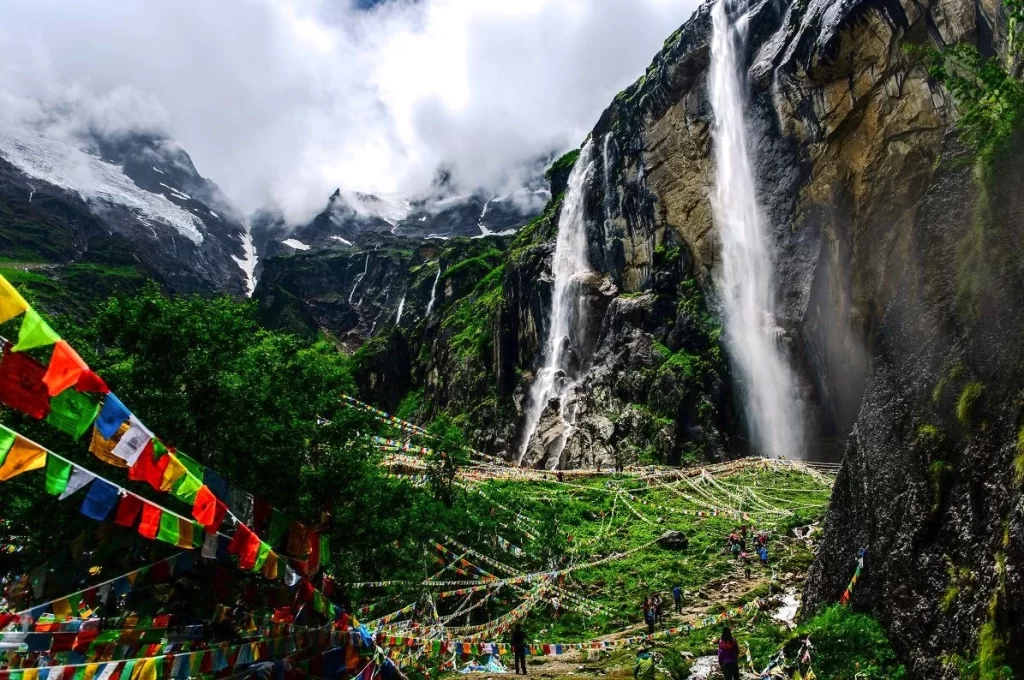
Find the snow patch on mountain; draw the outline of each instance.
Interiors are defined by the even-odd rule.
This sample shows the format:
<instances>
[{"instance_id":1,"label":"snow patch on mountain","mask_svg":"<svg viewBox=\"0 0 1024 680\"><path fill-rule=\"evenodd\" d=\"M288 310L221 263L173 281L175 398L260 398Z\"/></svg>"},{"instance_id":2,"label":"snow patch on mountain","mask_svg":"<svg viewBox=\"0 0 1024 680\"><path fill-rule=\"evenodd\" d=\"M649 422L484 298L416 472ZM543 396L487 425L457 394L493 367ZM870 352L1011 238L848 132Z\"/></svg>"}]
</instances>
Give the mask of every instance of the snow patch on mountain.
<instances>
[{"instance_id":1,"label":"snow patch on mountain","mask_svg":"<svg viewBox=\"0 0 1024 680\"><path fill-rule=\"evenodd\" d=\"M169 225L198 246L203 242L203 222L186 210L176 205L164 195L149 192L140 188L124 173L122 168L97 158L66 142L45 137L33 130L19 129L0 123L0 155L26 175L78 194L88 203L98 208L106 206L123 206L135 214L141 223L151 226L154 222Z\"/></svg>"},{"instance_id":2,"label":"snow patch on mountain","mask_svg":"<svg viewBox=\"0 0 1024 680\"><path fill-rule=\"evenodd\" d=\"M255 273L257 264L259 260L252 235L250 230L247 225L246 230L242 233L241 238L243 250L243 257L239 258L234 256L232 258L242 270L245 276L246 290L246 296L251 298L256 286L256 280Z\"/></svg>"},{"instance_id":3,"label":"snow patch on mountain","mask_svg":"<svg viewBox=\"0 0 1024 680\"><path fill-rule=\"evenodd\" d=\"M294 238L291 238L280 241L284 244L296 250L310 250L310 246Z\"/></svg>"}]
</instances>

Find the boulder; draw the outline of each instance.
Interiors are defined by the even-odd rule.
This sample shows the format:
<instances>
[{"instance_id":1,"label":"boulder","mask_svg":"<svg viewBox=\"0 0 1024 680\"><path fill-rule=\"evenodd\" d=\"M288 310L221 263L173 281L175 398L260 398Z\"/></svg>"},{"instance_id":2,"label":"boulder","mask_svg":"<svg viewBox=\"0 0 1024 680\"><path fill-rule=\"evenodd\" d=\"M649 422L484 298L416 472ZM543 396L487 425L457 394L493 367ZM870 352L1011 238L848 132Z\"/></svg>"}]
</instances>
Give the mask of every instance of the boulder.
<instances>
[{"instance_id":1,"label":"boulder","mask_svg":"<svg viewBox=\"0 0 1024 680\"><path fill-rule=\"evenodd\" d=\"M688 538L682 531L665 531L658 540L659 547L669 550L685 550L688 546Z\"/></svg>"}]
</instances>

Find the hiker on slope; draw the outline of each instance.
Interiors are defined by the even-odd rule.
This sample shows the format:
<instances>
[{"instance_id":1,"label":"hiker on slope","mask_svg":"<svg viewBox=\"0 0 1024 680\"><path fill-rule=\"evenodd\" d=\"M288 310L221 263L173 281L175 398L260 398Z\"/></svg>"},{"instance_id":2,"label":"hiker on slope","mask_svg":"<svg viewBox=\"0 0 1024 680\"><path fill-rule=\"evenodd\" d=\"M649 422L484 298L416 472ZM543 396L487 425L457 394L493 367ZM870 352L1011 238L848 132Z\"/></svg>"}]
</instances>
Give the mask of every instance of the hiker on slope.
<instances>
[{"instance_id":1,"label":"hiker on slope","mask_svg":"<svg viewBox=\"0 0 1024 680\"><path fill-rule=\"evenodd\" d=\"M718 651L718 661L725 680L740 680L739 667L739 647L737 642L734 638L729 627L725 627L719 640Z\"/></svg>"},{"instance_id":2,"label":"hiker on slope","mask_svg":"<svg viewBox=\"0 0 1024 680\"><path fill-rule=\"evenodd\" d=\"M637 654L636 661L633 670L633 674L634 680L655 680L655 664L654 659L648 649L641 649Z\"/></svg>"},{"instance_id":3,"label":"hiker on slope","mask_svg":"<svg viewBox=\"0 0 1024 680\"><path fill-rule=\"evenodd\" d=\"M676 615L681 613L682 603L682 591L680 586L676 585L672 590L672 594L674 601L675 611Z\"/></svg>"}]
</instances>

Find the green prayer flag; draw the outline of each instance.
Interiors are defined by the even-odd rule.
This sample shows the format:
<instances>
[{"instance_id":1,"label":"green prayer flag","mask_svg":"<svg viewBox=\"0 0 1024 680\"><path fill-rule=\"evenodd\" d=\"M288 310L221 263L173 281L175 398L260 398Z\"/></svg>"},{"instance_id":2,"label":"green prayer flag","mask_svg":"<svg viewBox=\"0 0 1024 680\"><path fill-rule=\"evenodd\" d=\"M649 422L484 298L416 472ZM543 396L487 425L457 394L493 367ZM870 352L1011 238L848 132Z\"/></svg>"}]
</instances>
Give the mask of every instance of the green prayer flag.
<instances>
[{"instance_id":1,"label":"green prayer flag","mask_svg":"<svg viewBox=\"0 0 1024 680\"><path fill-rule=\"evenodd\" d=\"M68 462L54 455L47 456L46 473L46 492L52 495L59 495L64 492L69 480L72 469L72 465Z\"/></svg>"},{"instance_id":2,"label":"green prayer flag","mask_svg":"<svg viewBox=\"0 0 1024 680\"><path fill-rule=\"evenodd\" d=\"M314 591L313 598L313 602L314 610L319 613L323 613L325 611L325 607L323 598L319 591Z\"/></svg>"},{"instance_id":3,"label":"green prayer flag","mask_svg":"<svg viewBox=\"0 0 1024 680\"><path fill-rule=\"evenodd\" d=\"M50 400L50 411L45 420L58 429L78 439L86 432L96 419L100 410L100 402L91 394L74 390L65 390Z\"/></svg>"},{"instance_id":4,"label":"green prayer flag","mask_svg":"<svg viewBox=\"0 0 1024 680\"><path fill-rule=\"evenodd\" d=\"M18 341L12 349L17 352L53 344L60 340L60 337L34 309L30 308L26 311L20 330Z\"/></svg>"},{"instance_id":5,"label":"green prayer flag","mask_svg":"<svg viewBox=\"0 0 1024 680\"><path fill-rule=\"evenodd\" d=\"M269 530L269 542L271 546L278 546L287 531L290 521L287 516L276 509L272 509Z\"/></svg>"},{"instance_id":6,"label":"green prayer flag","mask_svg":"<svg viewBox=\"0 0 1024 680\"><path fill-rule=\"evenodd\" d=\"M162 444L159 440L154 438L153 440L154 456L153 455L154 460L158 460L164 455L168 453L166 446Z\"/></svg>"},{"instance_id":7,"label":"green prayer flag","mask_svg":"<svg viewBox=\"0 0 1024 680\"><path fill-rule=\"evenodd\" d=\"M193 476L199 480L203 480L205 473L205 466L189 456L179 451L176 451L176 455L179 461L186 469Z\"/></svg>"},{"instance_id":8,"label":"green prayer flag","mask_svg":"<svg viewBox=\"0 0 1024 680\"><path fill-rule=\"evenodd\" d=\"M122 670L121 677L125 680L130 680L133 674L134 668L136 664L136 659L128 659L124 664Z\"/></svg>"},{"instance_id":9,"label":"green prayer flag","mask_svg":"<svg viewBox=\"0 0 1024 680\"><path fill-rule=\"evenodd\" d=\"M16 433L4 426L0 424L0 465L2 465L6 458L7 454L15 442L17 437Z\"/></svg>"},{"instance_id":10,"label":"green prayer flag","mask_svg":"<svg viewBox=\"0 0 1024 680\"><path fill-rule=\"evenodd\" d=\"M271 550L270 545L261 541L255 564L251 571L256 572L260 571L266 561Z\"/></svg>"},{"instance_id":11,"label":"green prayer flag","mask_svg":"<svg viewBox=\"0 0 1024 680\"><path fill-rule=\"evenodd\" d=\"M201 548L204 542L205 532L204 527L198 522L193 521L193 548Z\"/></svg>"},{"instance_id":12,"label":"green prayer flag","mask_svg":"<svg viewBox=\"0 0 1024 680\"><path fill-rule=\"evenodd\" d=\"M177 544L179 537L179 517L168 512L165 512L161 514L159 529L157 536L158 540L172 544Z\"/></svg>"},{"instance_id":13,"label":"green prayer flag","mask_svg":"<svg viewBox=\"0 0 1024 680\"><path fill-rule=\"evenodd\" d=\"M8 680L22 680L24 670L9 670Z\"/></svg>"},{"instance_id":14,"label":"green prayer flag","mask_svg":"<svg viewBox=\"0 0 1024 680\"><path fill-rule=\"evenodd\" d=\"M202 485L201 481L194 476L188 471L177 483L172 492L175 497L185 502L190 504L194 503L198 490Z\"/></svg>"}]
</instances>

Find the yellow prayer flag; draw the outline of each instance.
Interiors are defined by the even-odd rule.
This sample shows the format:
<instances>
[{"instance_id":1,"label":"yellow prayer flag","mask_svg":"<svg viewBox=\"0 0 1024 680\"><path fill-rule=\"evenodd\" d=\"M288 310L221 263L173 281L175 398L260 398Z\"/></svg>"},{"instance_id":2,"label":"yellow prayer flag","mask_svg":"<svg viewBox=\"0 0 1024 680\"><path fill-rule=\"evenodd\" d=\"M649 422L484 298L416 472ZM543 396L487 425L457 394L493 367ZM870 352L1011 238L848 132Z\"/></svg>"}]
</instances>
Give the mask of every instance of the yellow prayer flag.
<instances>
[{"instance_id":1,"label":"yellow prayer flag","mask_svg":"<svg viewBox=\"0 0 1024 680\"><path fill-rule=\"evenodd\" d=\"M187 471L185 467L174 454L168 454L169 458L168 464L165 470L160 488L161 491L169 491L180 478L185 475Z\"/></svg>"},{"instance_id":2,"label":"yellow prayer flag","mask_svg":"<svg viewBox=\"0 0 1024 680\"><path fill-rule=\"evenodd\" d=\"M7 481L24 472L44 467L46 463L46 451L40 447L19 436L18 436L0 467L0 481Z\"/></svg>"},{"instance_id":3,"label":"yellow prayer flag","mask_svg":"<svg viewBox=\"0 0 1024 680\"><path fill-rule=\"evenodd\" d=\"M178 540L176 546L180 548L189 549L193 548L193 540L194 528L192 522L187 520L179 520L178 530L179 534Z\"/></svg>"},{"instance_id":4,"label":"yellow prayer flag","mask_svg":"<svg viewBox=\"0 0 1024 680\"><path fill-rule=\"evenodd\" d=\"M10 283L7 279L0 275L0 323L6 322L24 312L28 309L29 305L20 294Z\"/></svg>"},{"instance_id":5,"label":"yellow prayer flag","mask_svg":"<svg viewBox=\"0 0 1024 680\"><path fill-rule=\"evenodd\" d=\"M130 428L127 422L122 425L111 439L104 439L96 427L94 427L91 441L89 449L98 459L105 463L119 467L125 468L129 467L126 460L117 456L113 455L113 451L121 437Z\"/></svg>"},{"instance_id":6,"label":"yellow prayer flag","mask_svg":"<svg viewBox=\"0 0 1024 680\"><path fill-rule=\"evenodd\" d=\"M23 670L22 676L22 680L38 680L38 668L28 668Z\"/></svg>"},{"instance_id":7,"label":"yellow prayer flag","mask_svg":"<svg viewBox=\"0 0 1024 680\"><path fill-rule=\"evenodd\" d=\"M87 664L84 670L83 680L93 680L98 669L100 664L93 663L91 664Z\"/></svg>"},{"instance_id":8,"label":"yellow prayer flag","mask_svg":"<svg viewBox=\"0 0 1024 680\"><path fill-rule=\"evenodd\" d=\"M58 622L62 622L72 615L72 611L69 603L67 599L61 599L53 602L52 606L54 615Z\"/></svg>"},{"instance_id":9,"label":"yellow prayer flag","mask_svg":"<svg viewBox=\"0 0 1024 680\"><path fill-rule=\"evenodd\" d=\"M267 556L262 569L262 575L269 580L276 580L278 576L278 557L275 552L270 551Z\"/></svg>"},{"instance_id":10,"label":"yellow prayer flag","mask_svg":"<svg viewBox=\"0 0 1024 680\"><path fill-rule=\"evenodd\" d=\"M157 658L147 658L136 664L131 680L157 680L156 669L157 671Z\"/></svg>"}]
</instances>

